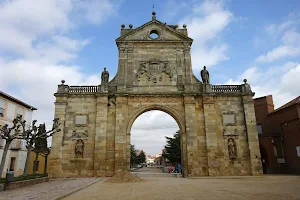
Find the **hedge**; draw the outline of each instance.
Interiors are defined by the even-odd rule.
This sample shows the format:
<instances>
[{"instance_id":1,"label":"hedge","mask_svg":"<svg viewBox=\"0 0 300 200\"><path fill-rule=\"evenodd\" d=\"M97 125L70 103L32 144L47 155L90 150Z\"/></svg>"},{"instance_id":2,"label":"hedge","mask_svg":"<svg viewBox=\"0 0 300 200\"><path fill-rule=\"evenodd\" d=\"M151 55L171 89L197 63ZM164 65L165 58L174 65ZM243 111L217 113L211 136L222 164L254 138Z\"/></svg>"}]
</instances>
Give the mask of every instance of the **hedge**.
<instances>
[{"instance_id":1,"label":"hedge","mask_svg":"<svg viewBox=\"0 0 300 200\"><path fill-rule=\"evenodd\" d=\"M48 177L48 176L47 172L46 174L30 174L26 176L21 175L21 176L14 177L13 183L14 182L26 180L40 178L44 177ZM5 183L6 178L5 180L5 178L1 178L0 181L0 183Z\"/></svg>"}]
</instances>

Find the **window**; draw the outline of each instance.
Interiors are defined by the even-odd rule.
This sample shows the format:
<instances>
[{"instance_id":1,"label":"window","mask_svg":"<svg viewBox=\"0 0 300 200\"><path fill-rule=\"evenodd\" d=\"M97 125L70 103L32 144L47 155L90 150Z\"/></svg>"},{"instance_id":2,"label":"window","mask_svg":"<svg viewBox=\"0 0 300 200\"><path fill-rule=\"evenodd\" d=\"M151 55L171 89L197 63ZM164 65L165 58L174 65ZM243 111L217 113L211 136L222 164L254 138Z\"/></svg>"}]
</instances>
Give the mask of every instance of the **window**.
<instances>
[{"instance_id":1,"label":"window","mask_svg":"<svg viewBox=\"0 0 300 200\"><path fill-rule=\"evenodd\" d=\"M299 158L300 156L300 146L298 146L296 147L297 155Z\"/></svg>"},{"instance_id":2,"label":"window","mask_svg":"<svg viewBox=\"0 0 300 200\"><path fill-rule=\"evenodd\" d=\"M23 149L25 148L25 141L20 141L20 148Z\"/></svg>"},{"instance_id":3,"label":"window","mask_svg":"<svg viewBox=\"0 0 300 200\"><path fill-rule=\"evenodd\" d=\"M17 115L15 116L19 117L17 116L22 116L23 118L23 113L24 109L22 107L18 107L17 111Z\"/></svg>"},{"instance_id":4,"label":"window","mask_svg":"<svg viewBox=\"0 0 300 200\"><path fill-rule=\"evenodd\" d=\"M13 120L15 117L16 105L11 103L8 103L8 105L6 113L6 118L10 120Z\"/></svg>"},{"instance_id":5,"label":"window","mask_svg":"<svg viewBox=\"0 0 300 200\"><path fill-rule=\"evenodd\" d=\"M33 171L38 171L39 167L39 161L34 161L33 166Z\"/></svg>"},{"instance_id":6,"label":"window","mask_svg":"<svg viewBox=\"0 0 300 200\"><path fill-rule=\"evenodd\" d=\"M159 38L159 34L157 30L152 30L150 33L149 37L152 39L158 39Z\"/></svg>"},{"instance_id":7,"label":"window","mask_svg":"<svg viewBox=\"0 0 300 200\"><path fill-rule=\"evenodd\" d=\"M0 98L0 117L4 117L5 105L5 100L4 100Z\"/></svg>"},{"instance_id":8,"label":"window","mask_svg":"<svg viewBox=\"0 0 300 200\"><path fill-rule=\"evenodd\" d=\"M15 162L16 158L15 157L11 157L10 166L9 171L14 171Z\"/></svg>"},{"instance_id":9,"label":"window","mask_svg":"<svg viewBox=\"0 0 300 200\"><path fill-rule=\"evenodd\" d=\"M0 137L0 149L3 148L4 144L4 139L1 139Z\"/></svg>"},{"instance_id":10,"label":"window","mask_svg":"<svg viewBox=\"0 0 300 200\"><path fill-rule=\"evenodd\" d=\"M15 140L11 142L11 149L15 149L16 147L16 140Z\"/></svg>"},{"instance_id":11,"label":"window","mask_svg":"<svg viewBox=\"0 0 300 200\"><path fill-rule=\"evenodd\" d=\"M257 130L258 134L262 134L263 133L262 129L262 125L257 125Z\"/></svg>"},{"instance_id":12,"label":"window","mask_svg":"<svg viewBox=\"0 0 300 200\"><path fill-rule=\"evenodd\" d=\"M277 152L277 148L278 147L274 146L273 147L274 156L277 157L278 156Z\"/></svg>"}]
</instances>

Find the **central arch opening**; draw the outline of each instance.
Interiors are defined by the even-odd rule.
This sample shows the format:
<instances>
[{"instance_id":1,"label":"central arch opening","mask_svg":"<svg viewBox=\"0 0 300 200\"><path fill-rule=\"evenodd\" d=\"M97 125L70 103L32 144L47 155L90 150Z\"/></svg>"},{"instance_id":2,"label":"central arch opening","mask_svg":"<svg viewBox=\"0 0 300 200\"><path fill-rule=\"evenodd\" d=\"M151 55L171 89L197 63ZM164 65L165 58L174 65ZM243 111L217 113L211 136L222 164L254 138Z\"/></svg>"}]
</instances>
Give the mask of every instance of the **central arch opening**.
<instances>
[{"instance_id":1,"label":"central arch opening","mask_svg":"<svg viewBox=\"0 0 300 200\"><path fill-rule=\"evenodd\" d=\"M178 124L174 118L169 114L165 112L158 110L154 110L150 111L144 112L137 117L134 121L131 127L130 134L130 169L133 174L135 172L140 173L171 173L177 175L182 173L182 150L180 128Z\"/></svg>"}]
</instances>

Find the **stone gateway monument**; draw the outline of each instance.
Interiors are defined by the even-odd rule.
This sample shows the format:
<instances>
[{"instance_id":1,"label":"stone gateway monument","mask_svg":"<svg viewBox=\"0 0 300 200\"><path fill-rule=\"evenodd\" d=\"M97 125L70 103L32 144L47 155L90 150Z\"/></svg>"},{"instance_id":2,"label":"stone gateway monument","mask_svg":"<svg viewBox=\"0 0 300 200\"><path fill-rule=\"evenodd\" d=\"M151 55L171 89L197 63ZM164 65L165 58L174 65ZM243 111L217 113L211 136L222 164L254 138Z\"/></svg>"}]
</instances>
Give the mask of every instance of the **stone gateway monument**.
<instances>
[{"instance_id":1,"label":"stone gateway monument","mask_svg":"<svg viewBox=\"0 0 300 200\"><path fill-rule=\"evenodd\" d=\"M59 85L55 97L55 116L61 120L61 132L54 135L52 139L52 147L50 157L49 174L52 177L100 176L112 176L119 170L130 170L130 134L132 125L136 118L145 112L152 110L164 111L172 116L178 124L181 136L182 167L183 177L245 175L258 175L262 173L253 99L253 93L246 79L242 85L211 85L207 69L201 73L204 82L200 81L193 75L190 50L193 40L189 38L186 24L181 29L176 25L169 25L156 20L156 13L153 12L151 21L137 28L121 26L121 36L115 40L119 52L118 63L118 70L116 76L110 80L108 71L104 70L101 85L93 86L70 86L64 81Z\"/></svg>"}]
</instances>

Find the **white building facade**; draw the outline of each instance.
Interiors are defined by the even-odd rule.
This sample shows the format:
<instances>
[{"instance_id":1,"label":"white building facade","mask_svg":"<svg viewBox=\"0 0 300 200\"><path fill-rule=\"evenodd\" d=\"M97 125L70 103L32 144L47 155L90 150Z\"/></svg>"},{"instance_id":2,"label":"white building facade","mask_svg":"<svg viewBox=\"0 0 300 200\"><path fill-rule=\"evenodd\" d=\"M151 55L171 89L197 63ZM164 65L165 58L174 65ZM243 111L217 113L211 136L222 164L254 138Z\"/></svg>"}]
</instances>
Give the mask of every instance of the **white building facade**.
<instances>
[{"instance_id":1,"label":"white building facade","mask_svg":"<svg viewBox=\"0 0 300 200\"><path fill-rule=\"evenodd\" d=\"M19 115L22 115L22 120L26 120L26 124L29 129L32 121L32 117L33 111L37 109L5 93L0 91L0 128L6 124L11 128L13 124L13 119ZM4 169L2 176L4 178L7 171L13 171L15 174L15 176L22 175L24 170L27 155L26 142L23 140L14 139L9 148L6 158ZM1 161L4 149L5 144L5 140L0 138L0 161Z\"/></svg>"}]
</instances>

